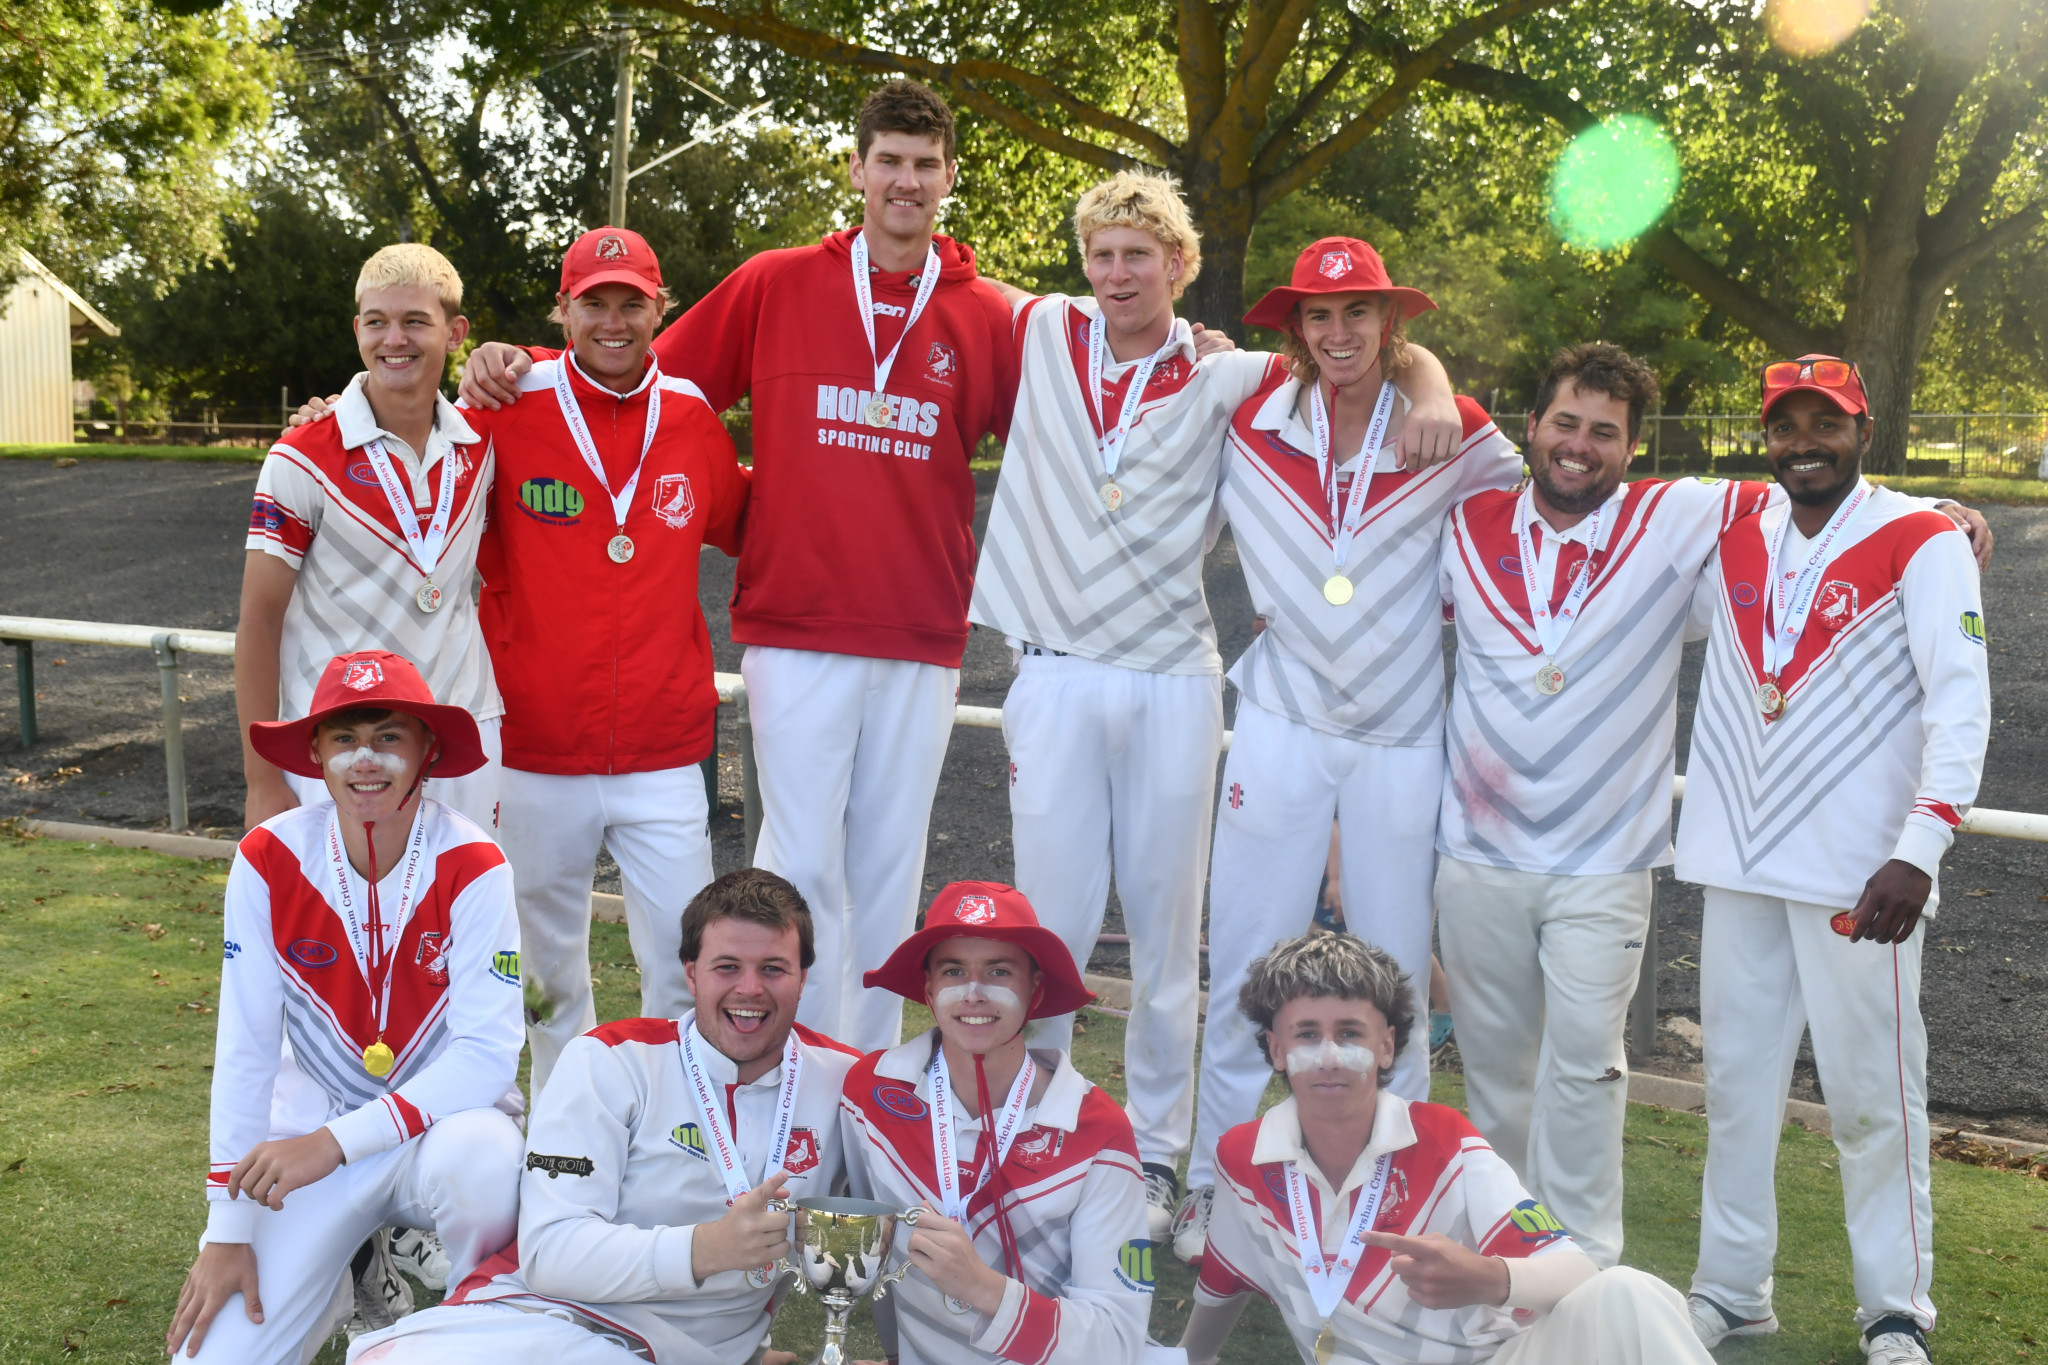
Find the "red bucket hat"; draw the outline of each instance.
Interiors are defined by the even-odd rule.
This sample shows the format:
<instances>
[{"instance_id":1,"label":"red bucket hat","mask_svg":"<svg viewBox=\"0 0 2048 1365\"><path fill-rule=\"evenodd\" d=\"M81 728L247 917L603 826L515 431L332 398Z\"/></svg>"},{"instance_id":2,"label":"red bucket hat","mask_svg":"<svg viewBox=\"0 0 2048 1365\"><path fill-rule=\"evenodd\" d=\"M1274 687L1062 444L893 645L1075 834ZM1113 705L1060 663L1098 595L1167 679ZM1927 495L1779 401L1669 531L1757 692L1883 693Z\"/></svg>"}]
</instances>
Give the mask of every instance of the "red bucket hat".
<instances>
[{"instance_id":1,"label":"red bucket hat","mask_svg":"<svg viewBox=\"0 0 2048 1365\"><path fill-rule=\"evenodd\" d=\"M325 775L311 757L311 743L321 720L344 711L373 708L406 713L420 720L432 733L440 748L432 771L444 777L462 776L483 767L486 761L475 719L464 708L436 703L415 665L395 654L375 649L335 656L326 667L317 686L307 716L300 720L251 723L251 744L262 757L287 772L320 780Z\"/></svg>"},{"instance_id":2,"label":"red bucket hat","mask_svg":"<svg viewBox=\"0 0 2048 1365\"><path fill-rule=\"evenodd\" d=\"M1054 932L1041 926L1027 898L1013 887L989 882L955 882L941 889L926 911L924 927L903 941L880 968L864 973L864 985L887 989L918 1003L925 1002L926 958L939 943L961 937L988 939L1014 944L1028 952L1042 973L1043 996L1026 1018L1044 1018L1072 1012L1095 1001L1096 995L1087 989L1065 943Z\"/></svg>"},{"instance_id":3,"label":"red bucket hat","mask_svg":"<svg viewBox=\"0 0 2048 1365\"><path fill-rule=\"evenodd\" d=\"M1277 331L1291 331L1294 308L1305 297L1334 293L1375 292L1393 296L1404 320L1438 307L1423 291L1392 284L1376 249L1359 239L1329 236L1310 244L1297 258L1289 285L1271 290L1243 316L1243 322Z\"/></svg>"},{"instance_id":4,"label":"red bucket hat","mask_svg":"<svg viewBox=\"0 0 2048 1365\"><path fill-rule=\"evenodd\" d=\"M651 298L658 297L663 281L656 255L641 234L624 229L605 226L583 233L564 255L561 277L561 291L575 298L597 285L616 282L630 285Z\"/></svg>"},{"instance_id":5,"label":"red bucket hat","mask_svg":"<svg viewBox=\"0 0 2048 1365\"><path fill-rule=\"evenodd\" d=\"M1776 361L1766 365L1762 373L1762 399L1760 420L1767 420L1772 407L1790 393L1805 391L1820 393L1834 401L1844 412L1853 415L1868 412L1868 402L1858 369L1852 361L1814 352L1792 361Z\"/></svg>"}]
</instances>

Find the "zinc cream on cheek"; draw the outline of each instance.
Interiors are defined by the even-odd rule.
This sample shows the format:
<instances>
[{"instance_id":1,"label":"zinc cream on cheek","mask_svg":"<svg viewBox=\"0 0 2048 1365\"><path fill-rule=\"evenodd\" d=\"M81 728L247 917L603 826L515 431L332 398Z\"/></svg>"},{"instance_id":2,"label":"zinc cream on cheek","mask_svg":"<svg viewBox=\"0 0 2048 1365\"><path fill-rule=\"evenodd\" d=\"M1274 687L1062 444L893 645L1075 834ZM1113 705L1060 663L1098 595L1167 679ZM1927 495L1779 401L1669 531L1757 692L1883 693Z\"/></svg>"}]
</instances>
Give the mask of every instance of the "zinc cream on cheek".
<instances>
[{"instance_id":1,"label":"zinc cream on cheek","mask_svg":"<svg viewBox=\"0 0 2048 1365\"><path fill-rule=\"evenodd\" d=\"M1286 1053L1286 1068L1290 1075L1311 1071L1338 1069L1350 1070L1362 1075L1376 1075L1379 1067L1378 1059L1370 1049L1353 1045L1339 1045L1326 1039L1316 1044L1299 1044Z\"/></svg>"},{"instance_id":2,"label":"zinc cream on cheek","mask_svg":"<svg viewBox=\"0 0 2048 1365\"><path fill-rule=\"evenodd\" d=\"M1007 1010L1020 1009L1022 1002L1018 995L1004 986L991 983L971 982L943 987L935 996L934 1003L938 1008L945 1008L964 1002L985 1002Z\"/></svg>"},{"instance_id":3,"label":"zinc cream on cheek","mask_svg":"<svg viewBox=\"0 0 2048 1365\"><path fill-rule=\"evenodd\" d=\"M396 754L378 751L366 746L351 752L342 752L332 755L328 761L328 768L338 776L345 776L357 763L369 762L383 768L390 779L395 781L403 775L407 768L406 760Z\"/></svg>"}]
</instances>

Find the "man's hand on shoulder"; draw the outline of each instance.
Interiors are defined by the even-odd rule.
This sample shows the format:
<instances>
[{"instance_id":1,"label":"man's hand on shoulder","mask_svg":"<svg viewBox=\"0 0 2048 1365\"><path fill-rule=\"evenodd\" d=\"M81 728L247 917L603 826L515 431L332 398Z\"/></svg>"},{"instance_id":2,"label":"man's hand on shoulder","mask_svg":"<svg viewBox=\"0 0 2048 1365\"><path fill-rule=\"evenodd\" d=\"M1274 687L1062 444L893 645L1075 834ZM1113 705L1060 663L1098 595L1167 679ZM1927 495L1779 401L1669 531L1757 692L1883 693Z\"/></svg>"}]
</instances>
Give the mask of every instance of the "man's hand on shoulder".
<instances>
[{"instance_id":1,"label":"man's hand on shoulder","mask_svg":"<svg viewBox=\"0 0 2048 1365\"><path fill-rule=\"evenodd\" d=\"M1992 554L1994 535L1985 518L1975 509L1954 501L1941 501L1936 504L1936 509L1944 513L1968 536L1980 573L1988 567Z\"/></svg>"},{"instance_id":2,"label":"man's hand on shoulder","mask_svg":"<svg viewBox=\"0 0 2048 1365\"><path fill-rule=\"evenodd\" d=\"M1867 882L1860 900L1852 912L1855 923L1849 938L1852 943L1866 941L1889 945L1904 942L1917 926L1932 888L1932 881L1928 874L1912 864L1899 859L1890 859Z\"/></svg>"},{"instance_id":3,"label":"man's hand on shoulder","mask_svg":"<svg viewBox=\"0 0 2048 1365\"><path fill-rule=\"evenodd\" d=\"M1213 355L1238 350L1237 343L1225 333L1207 328L1197 321L1191 325L1197 360Z\"/></svg>"},{"instance_id":4,"label":"man's hand on shoulder","mask_svg":"<svg viewBox=\"0 0 2048 1365\"><path fill-rule=\"evenodd\" d=\"M459 387L459 397L471 407L493 411L518 401L520 378L532 369L532 357L521 348L504 343L484 341L472 351L465 365Z\"/></svg>"},{"instance_id":5,"label":"man's hand on shoulder","mask_svg":"<svg viewBox=\"0 0 2048 1365\"><path fill-rule=\"evenodd\" d=\"M315 397L299 407L286 421L285 434L298 427L322 420L330 415L340 400L340 394L335 394L325 398Z\"/></svg>"}]
</instances>

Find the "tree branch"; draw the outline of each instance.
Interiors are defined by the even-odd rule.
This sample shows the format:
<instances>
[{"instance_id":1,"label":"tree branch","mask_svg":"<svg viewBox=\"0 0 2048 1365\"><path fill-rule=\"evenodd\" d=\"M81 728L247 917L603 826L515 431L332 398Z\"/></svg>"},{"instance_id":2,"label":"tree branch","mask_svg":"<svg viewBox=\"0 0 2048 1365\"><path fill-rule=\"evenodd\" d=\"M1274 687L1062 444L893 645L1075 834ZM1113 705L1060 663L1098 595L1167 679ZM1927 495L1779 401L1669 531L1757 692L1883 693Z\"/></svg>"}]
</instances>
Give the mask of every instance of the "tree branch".
<instances>
[{"instance_id":1,"label":"tree branch","mask_svg":"<svg viewBox=\"0 0 2048 1365\"><path fill-rule=\"evenodd\" d=\"M1920 236L1923 253L1942 258L1966 246L1969 232L1980 220L2017 138L2033 121L2034 107L2023 88L2012 82L1999 82L1990 95L1975 135L1960 160L1957 180L1940 212L1925 217Z\"/></svg>"},{"instance_id":2,"label":"tree branch","mask_svg":"<svg viewBox=\"0 0 2048 1365\"><path fill-rule=\"evenodd\" d=\"M1710 305L1784 355L1839 351L1838 329L1811 326L1802 322L1705 257L1666 226L1652 227L1637 243L1637 251L1652 260Z\"/></svg>"},{"instance_id":3,"label":"tree branch","mask_svg":"<svg viewBox=\"0 0 2048 1365\"><path fill-rule=\"evenodd\" d=\"M1943 258L1934 267L1940 277L1939 284L1946 286L1993 255L2021 242L2048 222L2048 195L2035 200L2015 214Z\"/></svg>"},{"instance_id":4,"label":"tree branch","mask_svg":"<svg viewBox=\"0 0 2048 1365\"><path fill-rule=\"evenodd\" d=\"M1355 65L1357 57L1367 49L1367 28L1363 21L1347 9L1344 13L1351 33L1346 47L1325 73L1297 102L1292 110L1271 130L1251 164L1251 174L1255 180L1270 173L1307 119L1320 107Z\"/></svg>"},{"instance_id":5,"label":"tree branch","mask_svg":"<svg viewBox=\"0 0 2048 1365\"><path fill-rule=\"evenodd\" d=\"M329 57L329 63L345 73L368 93L392 120L400 135L400 143L406 159L413 167L423 191L444 219L454 216L455 209L436 173L426 159L417 134L408 116L386 86L371 73L358 69L354 63L342 57Z\"/></svg>"},{"instance_id":6,"label":"tree branch","mask_svg":"<svg viewBox=\"0 0 2048 1365\"><path fill-rule=\"evenodd\" d=\"M1223 32L1210 0L1179 0L1177 25L1178 69L1186 113L1190 147L1202 145L1209 135L1222 106L1220 94L1225 85Z\"/></svg>"}]
</instances>

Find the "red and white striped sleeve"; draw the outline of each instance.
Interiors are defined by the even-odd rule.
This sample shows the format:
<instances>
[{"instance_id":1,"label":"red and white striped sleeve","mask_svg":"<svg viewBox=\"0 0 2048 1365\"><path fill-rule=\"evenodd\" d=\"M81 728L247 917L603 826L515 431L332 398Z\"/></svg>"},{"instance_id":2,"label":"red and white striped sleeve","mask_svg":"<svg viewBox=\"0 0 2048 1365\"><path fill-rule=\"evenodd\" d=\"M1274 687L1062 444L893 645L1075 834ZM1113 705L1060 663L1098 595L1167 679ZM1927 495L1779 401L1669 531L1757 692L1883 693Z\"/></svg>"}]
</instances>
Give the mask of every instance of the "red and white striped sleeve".
<instances>
[{"instance_id":1,"label":"red and white striped sleeve","mask_svg":"<svg viewBox=\"0 0 2048 1365\"><path fill-rule=\"evenodd\" d=\"M284 987L273 944L268 884L239 850L228 877L223 914L223 963L210 1108L207 1242L246 1243L252 1240L259 1205L246 1196L230 1199L228 1176L252 1148L269 1136L272 1097L281 1062L284 1024ZM250 837L271 837L259 828Z\"/></svg>"},{"instance_id":2,"label":"red and white striped sleeve","mask_svg":"<svg viewBox=\"0 0 2048 1365\"><path fill-rule=\"evenodd\" d=\"M310 467L309 456L282 441L271 448L260 469L244 548L263 551L298 568L316 535L326 500L324 489Z\"/></svg>"},{"instance_id":3,"label":"red and white striped sleeve","mask_svg":"<svg viewBox=\"0 0 2048 1365\"><path fill-rule=\"evenodd\" d=\"M1920 713L1923 738L1920 776L1915 800L1892 856L1935 877L1961 819L1977 797L1990 725L1987 648L1978 570L1966 537L1960 531L1947 528L1919 544L1899 579L1898 595L1906 621L1908 644L1924 698Z\"/></svg>"}]
</instances>

